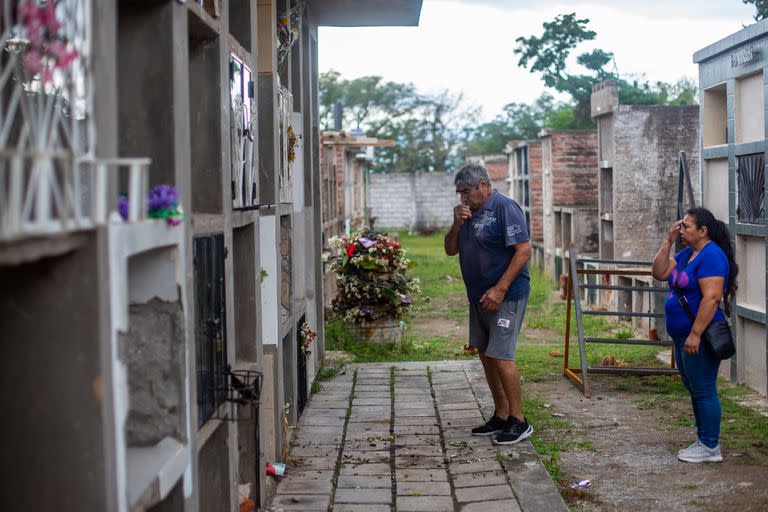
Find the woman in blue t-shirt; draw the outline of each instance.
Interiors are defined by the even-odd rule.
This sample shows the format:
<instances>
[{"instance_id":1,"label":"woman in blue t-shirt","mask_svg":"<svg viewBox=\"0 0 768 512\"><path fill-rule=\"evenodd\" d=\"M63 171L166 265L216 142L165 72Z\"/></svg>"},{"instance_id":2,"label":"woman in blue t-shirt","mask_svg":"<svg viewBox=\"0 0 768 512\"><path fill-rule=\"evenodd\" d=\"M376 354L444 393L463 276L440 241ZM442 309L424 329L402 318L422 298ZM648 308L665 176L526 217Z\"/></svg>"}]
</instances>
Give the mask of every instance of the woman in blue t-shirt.
<instances>
[{"instance_id":1,"label":"woman in blue t-shirt","mask_svg":"<svg viewBox=\"0 0 768 512\"><path fill-rule=\"evenodd\" d=\"M725 318L718 305L723 302L725 314L729 314L729 302L735 293L738 270L728 229L722 221L716 219L709 210L700 207L689 209L683 219L675 223L654 259L652 270L653 277L661 281L668 280L671 288L665 303L666 328L674 344L675 359L683 382L690 393L697 431L697 439L692 445L678 452L678 459L687 462L721 462L722 458L719 443L721 408L716 385L720 361L701 340L701 334L711 322ZM678 235L686 247L671 258L670 251ZM695 319L694 323L681 304L683 295Z\"/></svg>"}]
</instances>

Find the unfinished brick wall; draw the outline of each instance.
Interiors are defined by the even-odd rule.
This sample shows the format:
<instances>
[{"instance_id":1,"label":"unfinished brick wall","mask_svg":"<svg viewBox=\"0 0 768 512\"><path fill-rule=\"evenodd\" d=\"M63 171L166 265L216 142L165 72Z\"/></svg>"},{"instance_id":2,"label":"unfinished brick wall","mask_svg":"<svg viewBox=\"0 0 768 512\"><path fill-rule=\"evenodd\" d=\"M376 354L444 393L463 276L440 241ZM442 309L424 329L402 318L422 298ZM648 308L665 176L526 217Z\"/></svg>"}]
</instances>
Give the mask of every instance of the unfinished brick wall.
<instances>
[{"instance_id":1,"label":"unfinished brick wall","mask_svg":"<svg viewBox=\"0 0 768 512\"><path fill-rule=\"evenodd\" d=\"M543 242L543 208L542 185L542 146L540 141L532 141L528 143L528 160L529 182L531 201L531 240L535 242Z\"/></svg>"},{"instance_id":2,"label":"unfinished brick wall","mask_svg":"<svg viewBox=\"0 0 768 512\"><path fill-rule=\"evenodd\" d=\"M552 146L552 206L570 207L575 206L588 206L597 207L598 202L597 187L597 134L595 130L565 130L551 132Z\"/></svg>"},{"instance_id":3,"label":"unfinished brick wall","mask_svg":"<svg viewBox=\"0 0 768 512\"><path fill-rule=\"evenodd\" d=\"M579 251L597 246L597 223L585 223L577 220L583 217L597 214L598 198L598 180L597 135L596 130L545 130L540 133L542 170L542 233L545 269L555 273L559 258L563 257L573 242ZM578 228L574 231L574 217Z\"/></svg>"}]
</instances>

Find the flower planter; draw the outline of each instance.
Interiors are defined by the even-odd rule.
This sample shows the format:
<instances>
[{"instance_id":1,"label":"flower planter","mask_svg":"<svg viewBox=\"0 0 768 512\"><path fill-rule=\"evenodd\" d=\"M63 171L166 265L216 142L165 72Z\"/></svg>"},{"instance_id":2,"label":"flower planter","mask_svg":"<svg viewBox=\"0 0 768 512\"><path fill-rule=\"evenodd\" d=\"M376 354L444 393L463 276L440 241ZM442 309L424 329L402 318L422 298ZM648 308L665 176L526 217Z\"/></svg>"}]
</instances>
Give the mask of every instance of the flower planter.
<instances>
[{"instance_id":1,"label":"flower planter","mask_svg":"<svg viewBox=\"0 0 768 512\"><path fill-rule=\"evenodd\" d=\"M351 325L348 327L351 335L363 342L380 343L401 343L405 324L399 320L392 318L383 318L381 319L367 322L365 325Z\"/></svg>"}]
</instances>

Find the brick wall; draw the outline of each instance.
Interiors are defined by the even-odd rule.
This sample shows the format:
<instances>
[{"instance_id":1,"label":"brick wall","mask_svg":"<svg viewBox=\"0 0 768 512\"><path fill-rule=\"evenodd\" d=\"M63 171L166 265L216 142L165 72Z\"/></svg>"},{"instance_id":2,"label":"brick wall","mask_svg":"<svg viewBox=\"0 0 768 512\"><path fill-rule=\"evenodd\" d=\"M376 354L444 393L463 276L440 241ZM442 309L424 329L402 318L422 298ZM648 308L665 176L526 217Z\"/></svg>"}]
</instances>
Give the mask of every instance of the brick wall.
<instances>
[{"instance_id":1,"label":"brick wall","mask_svg":"<svg viewBox=\"0 0 768 512\"><path fill-rule=\"evenodd\" d=\"M597 167L597 135L595 130L564 130L552 132L552 198L553 206L592 206L597 207L598 198Z\"/></svg>"},{"instance_id":2,"label":"brick wall","mask_svg":"<svg viewBox=\"0 0 768 512\"><path fill-rule=\"evenodd\" d=\"M542 208L543 204L542 193L542 164L541 141L532 141L528 143L528 159L529 181L531 200L531 237L532 241L539 242L543 241L543 217L542 219L543 212Z\"/></svg>"}]
</instances>

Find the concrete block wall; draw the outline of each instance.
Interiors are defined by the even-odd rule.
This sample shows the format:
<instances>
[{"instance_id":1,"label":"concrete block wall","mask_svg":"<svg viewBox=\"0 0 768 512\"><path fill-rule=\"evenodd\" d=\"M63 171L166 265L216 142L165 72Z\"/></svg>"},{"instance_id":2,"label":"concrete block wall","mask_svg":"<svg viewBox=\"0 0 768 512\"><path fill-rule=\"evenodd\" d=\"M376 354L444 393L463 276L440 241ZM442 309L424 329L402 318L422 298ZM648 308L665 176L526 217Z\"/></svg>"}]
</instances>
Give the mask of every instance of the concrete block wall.
<instances>
[{"instance_id":1,"label":"concrete block wall","mask_svg":"<svg viewBox=\"0 0 768 512\"><path fill-rule=\"evenodd\" d=\"M370 175L370 199L371 215L375 220L375 227L413 230L440 229L449 227L452 222L452 210L458 203L453 180L455 175L443 173L378 173Z\"/></svg>"},{"instance_id":2,"label":"concrete block wall","mask_svg":"<svg viewBox=\"0 0 768 512\"><path fill-rule=\"evenodd\" d=\"M615 158L613 165L613 217L614 255L616 259L626 259L651 261L669 227L676 219L678 176L678 155L681 150L686 151L695 196L699 197L699 108L695 106L636 106L621 105L613 115Z\"/></svg>"}]
</instances>

